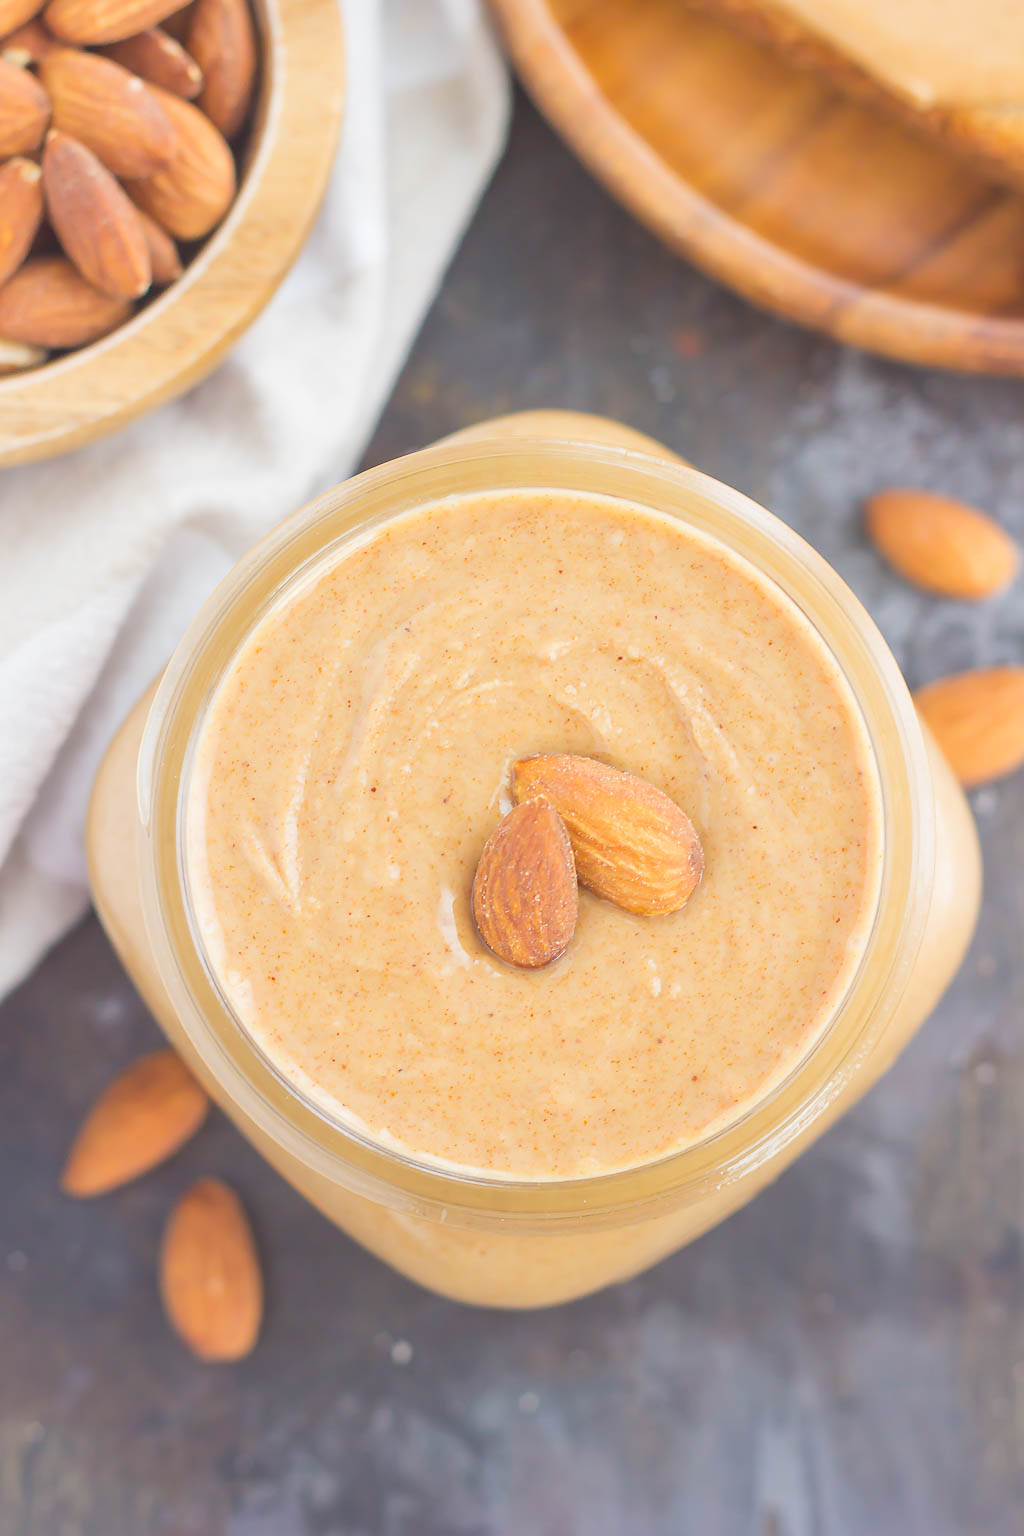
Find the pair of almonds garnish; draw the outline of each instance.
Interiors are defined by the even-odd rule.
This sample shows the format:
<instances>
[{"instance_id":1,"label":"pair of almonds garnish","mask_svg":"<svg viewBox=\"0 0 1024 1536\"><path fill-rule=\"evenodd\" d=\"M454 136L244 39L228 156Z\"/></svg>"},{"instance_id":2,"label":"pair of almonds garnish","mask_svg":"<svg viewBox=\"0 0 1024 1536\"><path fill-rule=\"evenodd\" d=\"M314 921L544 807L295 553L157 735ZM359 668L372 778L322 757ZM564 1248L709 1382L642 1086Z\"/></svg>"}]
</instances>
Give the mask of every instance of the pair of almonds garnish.
<instances>
[{"instance_id":1,"label":"pair of almonds garnish","mask_svg":"<svg viewBox=\"0 0 1024 1536\"><path fill-rule=\"evenodd\" d=\"M878 493L868 501L865 511L867 532L881 554L902 577L925 590L942 596L977 601L996 595L1012 581L1019 566L1019 551L1013 539L990 517L958 501L918 490L892 489Z\"/></svg>"},{"instance_id":2,"label":"pair of almonds garnish","mask_svg":"<svg viewBox=\"0 0 1024 1536\"><path fill-rule=\"evenodd\" d=\"M1024 765L1024 666L1006 666L965 672L936 681L915 693L915 704L961 784L970 788L998 779Z\"/></svg>"},{"instance_id":3,"label":"pair of almonds garnish","mask_svg":"<svg viewBox=\"0 0 1024 1536\"><path fill-rule=\"evenodd\" d=\"M517 803L486 845L474 881L472 906L479 933L492 952L513 964L534 968L547 964L565 951L574 931L577 913L577 881L599 896L632 913L652 916L674 913L684 907L703 873L703 851L694 827L680 807L650 782L595 760L573 755L550 755L523 759L513 767L512 788Z\"/></svg>"}]
</instances>

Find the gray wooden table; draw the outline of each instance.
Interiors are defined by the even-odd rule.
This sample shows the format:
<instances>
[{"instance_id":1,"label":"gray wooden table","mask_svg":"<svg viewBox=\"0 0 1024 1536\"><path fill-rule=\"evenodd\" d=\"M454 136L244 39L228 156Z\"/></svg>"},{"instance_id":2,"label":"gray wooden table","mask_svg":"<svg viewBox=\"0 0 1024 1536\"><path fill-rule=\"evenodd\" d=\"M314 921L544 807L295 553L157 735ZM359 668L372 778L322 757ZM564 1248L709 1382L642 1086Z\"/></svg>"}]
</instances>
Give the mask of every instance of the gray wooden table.
<instances>
[{"instance_id":1,"label":"gray wooden table","mask_svg":"<svg viewBox=\"0 0 1024 1536\"><path fill-rule=\"evenodd\" d=\"M4 1536L879 1536L1007 1536L1024 1530L1024 775L975 796L987 863L987 899L977 942L950 995L884 1083L751 1208L644 1277L593 1299L539 1315L488 1314L447 1304L390 1273L306 1207L217 1115L178 1159L138 1184L92 1205L64 1201L55 1184L70 1131L96 1090L158 1035L92 919L79 926L0 1013L0 1529ZM776 510L821 549L867 602L915 684L959 664L1024 657L1024 583L999 604L976 611L916 596L883 571L861 538L857 504L872 487L905 480L976 500L1024 535L1024 385L923 373L853 353L764 317L668 255L597 188L525 105L518 106L510 148L412 355L366 461L384 460L486 414L536 405L602 410L648 431ZM234 1180L251 1209L265 1258L270 1307L258 1352L237 1368L192 1363L163 1325L154 1287L156 1240L171 1198L206 1171Z\"/></svg>"}]
</instances>

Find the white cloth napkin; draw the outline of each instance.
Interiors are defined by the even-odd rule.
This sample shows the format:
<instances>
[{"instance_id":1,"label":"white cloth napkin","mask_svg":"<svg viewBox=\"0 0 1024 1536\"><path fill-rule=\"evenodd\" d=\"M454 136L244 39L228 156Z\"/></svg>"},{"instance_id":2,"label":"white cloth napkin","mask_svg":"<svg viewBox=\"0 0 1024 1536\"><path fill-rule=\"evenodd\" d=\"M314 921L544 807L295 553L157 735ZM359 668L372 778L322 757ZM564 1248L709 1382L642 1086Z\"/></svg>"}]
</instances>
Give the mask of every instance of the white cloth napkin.
<instances>
[{"instance_id":1,"label":"white cloth napkin","mask_svg":"<svg viewBox=\"0 0 1024 1536\"><path fill-rule=\"evenodd\" d=\"M49 463L4 472L0 486L0 996L16 983L87 906L82 830L92 777L116 725L159 669L202 600L242 553L273 524L353 469L455 245L502 148L508 113L508 82L478 0L344 0L348 89L341 147L323 211L302 256L273 302L214 376L189 395L106 441Z\"/></svg>"}]
</instances>

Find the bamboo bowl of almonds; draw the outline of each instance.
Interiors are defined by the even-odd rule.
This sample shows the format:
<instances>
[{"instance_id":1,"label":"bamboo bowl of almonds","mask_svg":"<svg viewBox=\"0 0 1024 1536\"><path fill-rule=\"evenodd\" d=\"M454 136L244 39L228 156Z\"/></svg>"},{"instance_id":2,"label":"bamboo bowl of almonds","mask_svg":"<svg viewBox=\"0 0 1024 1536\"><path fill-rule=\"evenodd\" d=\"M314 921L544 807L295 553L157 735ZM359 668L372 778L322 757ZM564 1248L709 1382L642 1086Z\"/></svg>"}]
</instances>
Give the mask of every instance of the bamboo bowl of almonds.
<instances>
[{"instance_id":1,"label":"bamboo bowl of almonds","mask_svg":"<svg viewBox=\"0 0 1024 1536\"><path fill-rule=\"evenodd\" d=\"M0 466L59 454L110 432L203 379L265 305L299 251L324 193L336 145L345 85L338 0L164 0L0 0Z\"/></svg>"}]
</instances>

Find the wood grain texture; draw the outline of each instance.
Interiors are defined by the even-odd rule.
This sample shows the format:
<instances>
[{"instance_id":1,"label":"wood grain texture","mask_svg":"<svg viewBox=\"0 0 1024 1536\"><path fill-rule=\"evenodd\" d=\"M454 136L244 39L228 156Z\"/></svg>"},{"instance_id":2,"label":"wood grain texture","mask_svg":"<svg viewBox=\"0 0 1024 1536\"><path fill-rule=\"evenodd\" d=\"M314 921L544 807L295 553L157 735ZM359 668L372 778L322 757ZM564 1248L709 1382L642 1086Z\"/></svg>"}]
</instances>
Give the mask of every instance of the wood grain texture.
<instances>
[{"instance_id":1,"label":"wood grain texture","mask_svg":"<svg viewBox=\"0 0 1024 1536\"><path fill-rule=\"evenodd\" d=\"M675 0L490 0L511 56L541 109L610 190L669 244L756 303L853 344L913 362L979 372L1024 375L1024 197L998 188L966 166L723 25Z\"/></svg>"},{"instance_id":2,"label":"wood grain texture","mask_svg":"<svg viewBox=\"0 0 1024 1536\"><path fill-rule=\"evenodd\" d=\"M343 42L337 0L265 0L274 24L260 2L256 7L263 43L261 85L250 147L237 198L226 218L176 284L144 308L134 319L101 341L28 373L0 379L0 467L52 456L101 437L190 388L206 376L268 302L300 250L323 195L336 147L344 90Z\"/></svg>"}]
</instances>

